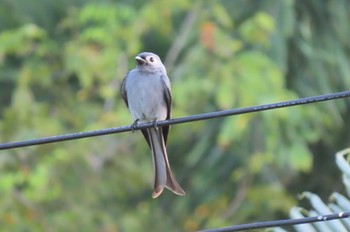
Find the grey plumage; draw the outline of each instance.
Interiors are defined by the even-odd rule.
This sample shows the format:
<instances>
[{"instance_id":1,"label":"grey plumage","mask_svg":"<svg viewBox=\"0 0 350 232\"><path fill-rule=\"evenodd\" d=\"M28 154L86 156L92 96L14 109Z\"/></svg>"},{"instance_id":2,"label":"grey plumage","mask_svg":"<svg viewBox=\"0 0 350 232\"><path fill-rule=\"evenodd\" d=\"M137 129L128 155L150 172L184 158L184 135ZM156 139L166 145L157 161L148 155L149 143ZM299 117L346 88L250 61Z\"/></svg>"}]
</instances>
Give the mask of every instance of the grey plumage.
<instances>
[{"instance_id":1,"label":"grey plumage","mask_svg":"<svg viewBox=\"0 0 350 232\"><path fill-rule=\"evenodd\" d=\"M170 119L171 115L171 106L172 102L170 81L167 75L166 70L159 57L155 54L148 52L144 52L139 54L135 57L137 64L136 68L127 73L123 81L121 88L121 94L134 120L141 123L148 122L154 122L158 120L163 120ZM165 187L179 195L184 195L185 193L176 180L171 171L167 155L166 146L167 138L169 130L169 126L165 126L160 128L150 128L141 130L152 152L154 171L154 183L152 197L155 198L159 196Z\"/></svg>"}]
</instances>

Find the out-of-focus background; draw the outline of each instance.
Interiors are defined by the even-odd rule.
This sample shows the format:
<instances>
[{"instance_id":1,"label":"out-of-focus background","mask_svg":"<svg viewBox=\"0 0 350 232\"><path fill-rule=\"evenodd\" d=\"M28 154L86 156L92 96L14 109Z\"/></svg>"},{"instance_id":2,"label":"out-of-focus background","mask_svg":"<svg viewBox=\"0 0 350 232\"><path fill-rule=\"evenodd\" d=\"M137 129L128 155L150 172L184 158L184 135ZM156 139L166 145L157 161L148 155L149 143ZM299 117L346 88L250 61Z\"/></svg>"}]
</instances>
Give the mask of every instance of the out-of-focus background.
<instances>
[{"instance_id":1,"label":"out-of-focus background","mask_svg":"<svg viewBox=\"0 0 350 232\"><path fill-rule=\"evenodd\" d=\"M350 5L348 0L326 1L263 0L209 1L169 0L160 1L35 0L2 0L0 6L0 143L18 141L68 133L128 125L133 122L119 94L119 87L126 72L135 66L134 56L143 50L158 53L166 65L173 89L173 117L276 102L350 89ZM292 206L302 204L297 198L298 193L311 190L325 200L332 191L343 191L340 174L334 162L334 153L350 145L350 113L349 100L337 100L327 102L171 126L168 144L168 152L175 175L187 193L186 197L179 197L166 190L158 199L151 199L153 172L150 152L140 132L125 133L31 147L0 151L0 222L2 231L189 231L257 221L285 218Z\"/></svg>"}]
</instances>

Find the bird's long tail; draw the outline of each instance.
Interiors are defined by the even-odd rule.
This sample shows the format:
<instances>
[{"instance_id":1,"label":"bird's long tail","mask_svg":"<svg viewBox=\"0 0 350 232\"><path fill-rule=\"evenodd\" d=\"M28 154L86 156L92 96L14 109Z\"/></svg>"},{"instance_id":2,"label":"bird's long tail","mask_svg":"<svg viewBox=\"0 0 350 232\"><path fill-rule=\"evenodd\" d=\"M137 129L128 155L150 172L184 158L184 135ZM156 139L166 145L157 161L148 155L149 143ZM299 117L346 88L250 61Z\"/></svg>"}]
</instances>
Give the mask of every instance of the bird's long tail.
<instances>
[{"instance_id":1,"label":"bird's long tail","mask_svg":"<svg viewBox=\"0 0 350 232\"><path fill-rule=\"evenodd\" d=\"M158 197L162 192L165 187L173 192L178 195L185 195L184 190L180 186L173 175L169 163L165 143L163 137L162 130L154 128L147 129L150 141L150 144L152 152L154 169L154 186L152 196L154 198Z\"/></svg>"}]
</instances>

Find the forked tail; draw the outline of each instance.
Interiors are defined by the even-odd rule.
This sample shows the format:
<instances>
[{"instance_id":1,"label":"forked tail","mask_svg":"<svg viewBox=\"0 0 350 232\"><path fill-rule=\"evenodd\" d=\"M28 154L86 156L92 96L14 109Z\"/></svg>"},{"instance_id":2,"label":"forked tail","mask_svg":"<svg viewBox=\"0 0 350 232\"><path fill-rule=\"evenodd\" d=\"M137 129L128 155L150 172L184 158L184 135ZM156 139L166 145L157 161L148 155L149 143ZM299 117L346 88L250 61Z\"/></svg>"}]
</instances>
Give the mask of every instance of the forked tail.
<instances>
[{"instance_id":1,"label":"forked tail","mask_svg":"<svg viewBox=\"0 0 350 232\"><path fill-rule=\"evenodd\" d=\"M154 169L154 184L152 196L154 198L158 197L162 192L165 186L174 193L178 195L185 195L184 190L180 186L172 173L169 162L166 149L162 130L154 128L147 129L150 141L152 153Z\"/></svg>"}]
</instances>

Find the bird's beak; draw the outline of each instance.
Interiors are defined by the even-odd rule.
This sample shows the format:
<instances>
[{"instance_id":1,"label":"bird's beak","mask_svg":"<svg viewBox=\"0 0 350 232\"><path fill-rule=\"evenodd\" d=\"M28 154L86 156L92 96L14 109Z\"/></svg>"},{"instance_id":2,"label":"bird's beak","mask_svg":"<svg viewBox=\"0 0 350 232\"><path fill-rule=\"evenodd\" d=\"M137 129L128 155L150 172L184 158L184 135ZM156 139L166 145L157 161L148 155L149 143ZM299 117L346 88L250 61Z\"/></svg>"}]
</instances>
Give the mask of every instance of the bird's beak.
<instances>
[{"instance_id":1,"label":"bird's beak","mask_svg":"<svg viewBox=\"0 0 350 232\"><path fill-rule=\"evenodd\" d=\"M144 60L144 58L140 56L136 56L135 59L139 65L141 65L147 62L145 58Z\"/></svg>"}]
</instances>

